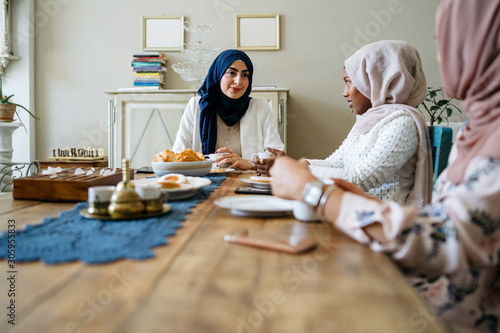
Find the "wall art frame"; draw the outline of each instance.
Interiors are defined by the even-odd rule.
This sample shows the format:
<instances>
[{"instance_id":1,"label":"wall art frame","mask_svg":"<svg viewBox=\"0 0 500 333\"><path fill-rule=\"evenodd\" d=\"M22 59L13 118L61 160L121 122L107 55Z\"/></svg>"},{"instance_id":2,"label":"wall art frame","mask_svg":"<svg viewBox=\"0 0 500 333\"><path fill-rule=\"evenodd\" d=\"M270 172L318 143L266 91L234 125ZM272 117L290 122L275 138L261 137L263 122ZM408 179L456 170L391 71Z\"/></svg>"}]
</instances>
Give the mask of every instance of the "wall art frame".
<instances>
[{"instance_id":1,"label":"wall art frame","mask_svg":"<svg viewBox=\"0 0 500 333\"><path fill-rule=\"evenodd\" d=\"M280 50L280 14L236 14L236 39L237 49L242 50Z\"/></svg>"},{"instance_id":2,"label":"wall art frame","mask_svg":"<svg viewBox=\"0 0 500 333\"><path fill-rule=\"evenodd\" d=\"M142 16L142 51L181 51L184 43L184 16L154 15Z\"/></svg>"}]
</instances>

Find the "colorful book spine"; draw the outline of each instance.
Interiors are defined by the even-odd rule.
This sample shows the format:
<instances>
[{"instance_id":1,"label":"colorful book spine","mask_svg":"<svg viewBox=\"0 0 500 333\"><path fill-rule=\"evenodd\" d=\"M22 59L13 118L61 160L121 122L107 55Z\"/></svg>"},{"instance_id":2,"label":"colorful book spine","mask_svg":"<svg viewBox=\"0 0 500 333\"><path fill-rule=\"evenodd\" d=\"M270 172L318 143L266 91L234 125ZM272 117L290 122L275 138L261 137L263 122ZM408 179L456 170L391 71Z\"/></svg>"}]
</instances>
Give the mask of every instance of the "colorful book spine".
<instances>
[{"instance_id":1,"label":"colorful book spine","mask_svg":"<svg viewBox=\"0 0 500 333\"><path fill-rule=\"evenodd\" d=\"M163 53L159 52L151 51L145 51L141 52L135 52L133 55L133 57L164 57Z\"/></svg>"},{"instance_id":2,"label":"colorful book spine","mask_svg":"<svg viewBox=\"0 0 500 333\"><path fill-rule=\"evenodd\" d=\"M159 61L163 63L167 62L165 57L134 57L133 61L146 62L157 62Z\"/></svg>"},{"instance_id":3,"label":"colorful book spine","mask_svg":"<svg viewBox=\"0 0 500 333\"><path fill-rule=\"evenodd\" d=\"M133 70L136 71L166 71L166 68L162 66L157 66L153 67L147 66L143 66L139 67L133 67Z\"/></svg>"},{"instance_id":4,"label":"colorful book spine","mask_svg":"<svg viewBox=\"0 0 500 333\"><path fill-rule=\"evenodd\" d=\"M158 66L162 66L162 63L160 62L138 62L134 61L130 64L134 67L145 67Z\"/></svg>"},{"instance_id":5,"label":"colorful book spine","mask_svg":"<svg viewBox=\"0 0 500 333\"><path fill-rule=\"evenodd\" d=\"M167 58L160 52L137 52L133 54L133 58L131 65L135 74L135 78L133 82L134 86L157 86L163 89L164 78L164 74L167 70L166 64Z\"/></svg>"},{"instance_id":6,"label":"colorful book spine","mask_svg":"<svg viewBox=\"0 0 500 333\"><path fill-rule=\"evenodd\" d=\"M135 78L138 79L152 78L155 79L162 79L165 77L162 75L153 74L149 75L137 75L136 73Z\"/></svg>"}]
</instances>

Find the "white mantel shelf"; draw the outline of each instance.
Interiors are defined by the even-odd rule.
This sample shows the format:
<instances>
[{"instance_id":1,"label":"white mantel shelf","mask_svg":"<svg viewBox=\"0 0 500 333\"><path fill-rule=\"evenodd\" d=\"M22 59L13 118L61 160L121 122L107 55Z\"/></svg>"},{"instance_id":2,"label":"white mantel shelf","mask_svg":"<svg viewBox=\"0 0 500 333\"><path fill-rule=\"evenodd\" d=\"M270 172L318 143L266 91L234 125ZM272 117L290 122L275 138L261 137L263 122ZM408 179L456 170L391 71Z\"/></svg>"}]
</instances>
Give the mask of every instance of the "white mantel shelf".
<instances>
[{"instance_id":1,"label":"white mantel shelf","mask_svg":"<svg viewBox=\"0 0 500 333\"><path fill-rule=\"evenodd\" d=\"M167 94L170 93L179 93L196 94L199 89L160 89L156 87L146 87L148 88L140 87L131 87L129 88L122 88L115 90L105 91L103 92L110 95L117 94L129 94L142 93L140 94L163 93ZM290 88L268 87L252 87L252 92L289 92Z\"/></svg>"},{"instance_id":2,"label":"white mantel shelf","mask_svg":"<svg viewBox=\"0 0 500 333\"><path fill-rule=\"evenodd\" d=\"M110 167L118 167L122 158L129 158L131 168L139 168L145 166L149 166L156 153L172 147L185 107L189 100L197 94L197 89L160 89L156 87L136 87L134 88L124 88L111 91L105 91L109 98L108 147L108 162ZM275 116L277 128L286 150L287 132L287 100L290 88L262 87L252 87L251 97L266 99Z\"/></svg>"}]
</instances>

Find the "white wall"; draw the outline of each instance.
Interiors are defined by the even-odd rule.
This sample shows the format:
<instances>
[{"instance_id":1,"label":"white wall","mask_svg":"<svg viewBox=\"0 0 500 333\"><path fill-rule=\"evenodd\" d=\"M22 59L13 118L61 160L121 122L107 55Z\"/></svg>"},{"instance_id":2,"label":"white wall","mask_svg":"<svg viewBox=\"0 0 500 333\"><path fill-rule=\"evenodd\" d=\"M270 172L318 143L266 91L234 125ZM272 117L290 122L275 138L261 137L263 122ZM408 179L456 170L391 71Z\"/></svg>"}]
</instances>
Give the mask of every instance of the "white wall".
<instances>
[{"instance_id":1,"label":"white wall","mask_svg":"<svg viewBox=\"0 0 500 333\"><path fill-rule=\"evenodd\" d=\"M11 46L15 56L21 57L20 59L11 61L6 70L3 80L4 93L8 95L12 94L16 95L10 99L16 103L26 107L30 111L35 112L34 65L35 60L34 53L34 38L30 31L30 26L29 22L33 22L34 8L34 1L24 0L11 1L12 7L12 35ZM25 127L21 127L16 130L13 135L13 147L14 151L12 160L15 162L27 162L35 160L35 137L34 133L35 125L34 120L24 111L18 108L18 113Z\"/></svg>"},{"instance_id":2,"label":"white wall","mask_svg":"<svg viewBox=\"0 0 500 333\"><path fill-rule=\"evenodd\" d=\"M131 86L134 76L130 64L133 52L141 50L142 16L156 14L183 15L187 18L209 18L215 21L214 29L207 34L206 41L219 44L223 49L234 48L236 44L235 14L276 13L281 14L281 51L248 51L255 66L254 85L271 85L290 88L288 124L288 154L296 158L304 156L315 158L325 157L341 143L356 120L342 96L343 87L342 72L343 60L363 44L382 39L400 39L408 41L420 50L429 86L440 86L434 41L434 14L438 4L437 0L363 0L353 1L331 0L182 0L36 0L34 21L36 45L35 60L36 113L41 119L36 121L36 159L47 159L53 148L86 145L107 147L107 96L102 92ZM169 66L166 88L189 88L191 84L183 81ZM181 52L168 52L169 64L187 60ZM190 35L186 32L186 42L190 41Z\"/></svg>"}]
</instances>

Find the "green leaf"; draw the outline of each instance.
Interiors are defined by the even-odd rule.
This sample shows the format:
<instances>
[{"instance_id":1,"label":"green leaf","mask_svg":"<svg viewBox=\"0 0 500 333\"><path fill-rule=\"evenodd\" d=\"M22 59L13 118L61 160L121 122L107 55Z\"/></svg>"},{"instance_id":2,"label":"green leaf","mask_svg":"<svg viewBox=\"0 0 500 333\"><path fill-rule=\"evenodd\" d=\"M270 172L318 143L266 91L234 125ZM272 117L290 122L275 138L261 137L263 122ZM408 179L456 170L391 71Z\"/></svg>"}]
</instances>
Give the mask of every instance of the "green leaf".
<instances>
[{"instance_id":1,"label":"green leaf","mask_svg":"<svg viewBox=\"0 0 500 333\"><path fill-rule=\"evenodd\" d=\"M442 99L438 101L437 104L437 105L441 107L446 105L450 103L448 102L450 101Z\"/></svg>"},{"instance_id":2,"label":"green leaf","mask_svg":"<svg viewBox=\"0 0 500 333\"><path fill-rule=\"evenodd\" d=\"M40 119L37 117L33 114L26 108L25 107L15 103L11 103L23 109L27 112L28 112L29 115L36 119Z\"/></svg>"},{"instance_id":3,"label":"green leaf","mask_svg":"<svg viewBox=\"0 0 500 333\"><path fill-rule=\"evenodd\" d=\"M437 118L437 123L438 125L442 123L443 119L440 117Z\"/></svg>"},{"instance_id":4,"label":"green leaf","mask_svg":"<svg viewBox=\"0 0 500 333\"><path fill-rule=\"evenodd\" d=\"M448 108L446 109L447 113L447 117L450 117L452 115L453 111L451 108Z\"/></svg>"},{"instance_id":5,"label":"green leaf","mask_svg":"<svg viewBox=\"0 0 500 333\"><path fill-rule=\"evenodd\" d=\"M10 104L9 99L15 95L12 95L14 94L10 95L6 97L2 97L2 104Z\"/></svg>"}]
</instances>

